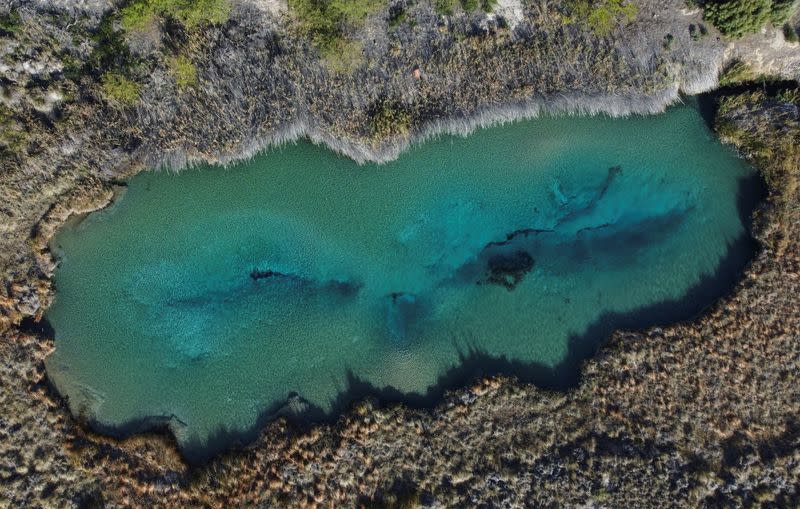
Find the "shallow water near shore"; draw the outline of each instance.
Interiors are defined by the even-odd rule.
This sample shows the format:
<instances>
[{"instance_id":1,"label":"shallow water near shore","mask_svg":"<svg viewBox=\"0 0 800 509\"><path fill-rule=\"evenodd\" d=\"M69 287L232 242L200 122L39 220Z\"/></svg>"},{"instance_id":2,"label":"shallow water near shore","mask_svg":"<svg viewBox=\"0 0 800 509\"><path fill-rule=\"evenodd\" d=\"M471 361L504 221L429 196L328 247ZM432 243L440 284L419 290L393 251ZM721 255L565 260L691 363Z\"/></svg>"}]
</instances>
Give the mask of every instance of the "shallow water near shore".
<instances>
[{"instance_id":1,"label":"shallow water near shore","mask_svg":"<svg viewBox=\"0 0 800 509\"><path fill-rule=\"evenodd\" d=\"M470 359L490 371L507 366L548 386L577 371L580 357L601 343L614 327L644 327L666 320L684 319L725 292L753 249L744 224L750 208L753 170L713 138L694 107L678 106L659 116L626 118L545 118L481 130L466 138L446 137L421 144L390 164L361 166L307 142L286 146L229 169L204 167L179 173L145 172L132 179L124 195L111 207L63 227L52 243L61 261L55 276L56 300L46 315L55 330L56 349L46 361L48 376L73 410L106 432L128 432L159 423L169 425L184 450L207 451L247 436L295 392L303 398L287 411L333 413L357 386L413 399L434 393Z\"/></svg>"}]
</instances>

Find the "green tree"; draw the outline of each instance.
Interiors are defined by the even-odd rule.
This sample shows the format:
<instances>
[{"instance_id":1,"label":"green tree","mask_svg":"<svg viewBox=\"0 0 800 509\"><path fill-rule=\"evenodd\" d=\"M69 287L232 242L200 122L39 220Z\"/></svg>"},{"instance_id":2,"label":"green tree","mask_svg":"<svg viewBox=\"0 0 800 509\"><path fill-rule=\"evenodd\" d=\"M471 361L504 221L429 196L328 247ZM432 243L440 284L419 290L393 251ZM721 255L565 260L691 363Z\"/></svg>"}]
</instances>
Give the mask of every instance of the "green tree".
<instances>
[{"instance_id":1,"label":"green tree","mask_svg":"<svg viewBox=\"0 0 800 509\"><path fill-rule=\"evenodd\" d=\"M771 22L774 26L780 26L788 21L792 16L797 7L797 3L796 0L772 0L771 13L770 12Z\"/></svg>"},{"instance_id":2,"label":"green tree","mask_svg":"<svg viewBox=\"0 0 800 509\"><path fill-rule=\"evenodd\" d=\"M738 38L758 31L768 24L774 24L779 26L790 18L797 6L795 0L711 0L704 5L704 17L717 27L723 35L733 38Z\"/></svg>"}]
</instances>

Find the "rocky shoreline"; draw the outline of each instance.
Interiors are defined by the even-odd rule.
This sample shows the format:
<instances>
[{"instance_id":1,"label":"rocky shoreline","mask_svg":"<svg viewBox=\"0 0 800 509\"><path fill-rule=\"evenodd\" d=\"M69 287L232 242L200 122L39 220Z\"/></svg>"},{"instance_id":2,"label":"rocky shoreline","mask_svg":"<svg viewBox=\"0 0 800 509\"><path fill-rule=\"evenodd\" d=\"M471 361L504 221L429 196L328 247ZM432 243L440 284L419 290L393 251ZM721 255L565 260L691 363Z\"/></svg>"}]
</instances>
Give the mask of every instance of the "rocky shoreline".
<instances>
[{"instance_id":1,"label":"rocky shoreline","mask_svg":"<svg viewBox=\"0 0 800 509\"><path fill-rule=\"evenodd\" d=\"M255 444L193 470L184 465L167 435L142 435L118 442L85 431L48 387L42 361L53 339L31 329L53 296L49 278L54 267L46 242L67 217L108 205L114 183L146 167L166 165L174 170L197 161L228 163L247 157L267 146L305 136L360 161L391 159L413 142L445 132L465 134L478 126L546 113L656 113L685 93L713 88L719 70L733 60L744 61L760 72L797 79L800 60L796 47L773 47L771 32L734 44L710 36L696 41L688 35L687 25L702 23L698 13L682 14L682 1L668 5L643 3L630 31L621 29L600 40L583 28L558 25L550 12L537 12L530 6L512 31L467 13L434 19L428 5L416 6L419 33L400 32L365 48L366 63L347 73L330 72L274 15L249 4L237 5L227 26L187 36L183 49L195 60L203 89L191 94L177 91L158 53L142 53L153 68L138 103L124 108L101 99L93 77L67 78L58 68L65 54L89 56L85 45L64 42L70 34L59 16L74 15L77 24L98 25L105 10L28 1L20 4L27 39L16 46L37 49L12 55L22 71L4 62L4 107L32 134L27 149L3 158L2 197L0 316L3 406L9 410L1 420L0 504L33 506L68 505L356 505L537 505L660 506L664 500L691 506L758 503L780 507L799 503L800 427L796 420L800 397L792 381L798 367L798 272L797 163L783 146L762 154L782 138L799 145L797 102L753 97L722 111L722 134L738 145L768 177L772 197L755 221L764 248L734 292L694 322L637 333L617 333L597 358L586 363L581 384L567 393L551 393L500 376L452 393L432 412L361 403L336 423L299 431L281 420L269 424ZM408 113L407 131L376 134L374 105L388 101ZM560 53L582 42L587 49L559 62L525 48L538 40ZM32 89L71 92L76 99L34 105ZM376 16L354 36L363 41L386 23ZM259 53L277 34L284 38L279 51ZM396 41L403 42L399 55L384 60ZM667 51L663 35L674 32L675 46Z\"/></svg>"}]
</instances>

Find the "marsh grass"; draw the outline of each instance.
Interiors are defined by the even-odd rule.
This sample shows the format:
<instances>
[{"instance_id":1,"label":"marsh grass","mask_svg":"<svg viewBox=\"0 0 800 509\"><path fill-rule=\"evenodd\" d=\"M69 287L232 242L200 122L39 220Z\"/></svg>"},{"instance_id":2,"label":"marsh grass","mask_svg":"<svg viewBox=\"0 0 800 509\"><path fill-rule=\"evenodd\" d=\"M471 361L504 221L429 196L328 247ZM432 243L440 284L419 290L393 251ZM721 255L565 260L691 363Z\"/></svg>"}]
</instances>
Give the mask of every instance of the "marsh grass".
<instances>
[{"instance_id":1,"label":"marsh grass","mask_svg":"<svg viewBox=\"0 0 800 509\"><path fill-rule=\"evenodd\" d=\"M15 119L11 110L4 105L0 103L0 155L5 156L13 156L18 154L26 148L28 143L28 138L27 133L19 124Z\"/></svg>"},{"instance_id":2,"label":"marsh grass","mask_svg":"<svg viewBox=\"0 0 800 509\"><path fill-rule=\"evenodd\" d=\"M800 89L787 89L770 98L764 91L759 91L724 97L720 101L716 125L716 130L722 140L733 144L759 169L766 183L773 191L770 195L770 203L777 214L774 226L768 233L767 242L779 253L783 252L790 244L790 226L800 220L800 121L796 113L800 107Z\"/></svg>"}]
</instances>

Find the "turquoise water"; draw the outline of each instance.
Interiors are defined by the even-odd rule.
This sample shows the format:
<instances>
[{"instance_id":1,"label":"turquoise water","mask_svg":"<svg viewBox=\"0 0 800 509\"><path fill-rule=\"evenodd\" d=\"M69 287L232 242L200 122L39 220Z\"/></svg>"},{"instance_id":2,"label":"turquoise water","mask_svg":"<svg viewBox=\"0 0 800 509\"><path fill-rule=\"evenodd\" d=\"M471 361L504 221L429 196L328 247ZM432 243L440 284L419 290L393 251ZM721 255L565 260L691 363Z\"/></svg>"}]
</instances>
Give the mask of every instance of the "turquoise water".
<instances>
[{"instance_id":1,"label":"turquoise water","mask_svg":"<svg viewBox=\"0 0 800 509\"><path fill-rule=\"evenodd\" d=\"M295 392L321 412L330 412L352 381L401 394L423 394L459 365L461 354L475 351L557 376L560 369L577 370L570 351L577 337L596 345L606 336L591 337L598 324L636 315L640 310L680 300L714 276L730 251L746 234L737 204L741 181L754 173L712 137L694 108L681 105L663 115L644 118L548 118L482 130L466 138L446 137L420 145L390 164L361 166L307 142L274 150L230 169L206 167L180 173L146 172L134 178L115 205L64 227L53 242L61 261L55 276L56 301L46 314L56 333L56 351L46 360L48 375L74 411L104 430L133 430L153 422L168 423L182 446L203 447L218 439L248 432Z\"/></svg>"}]
</instances>

